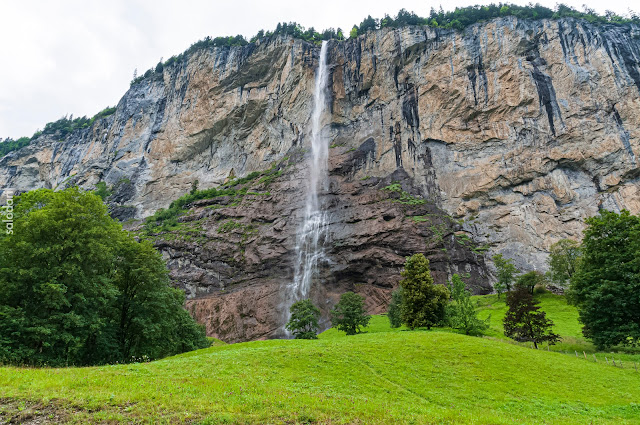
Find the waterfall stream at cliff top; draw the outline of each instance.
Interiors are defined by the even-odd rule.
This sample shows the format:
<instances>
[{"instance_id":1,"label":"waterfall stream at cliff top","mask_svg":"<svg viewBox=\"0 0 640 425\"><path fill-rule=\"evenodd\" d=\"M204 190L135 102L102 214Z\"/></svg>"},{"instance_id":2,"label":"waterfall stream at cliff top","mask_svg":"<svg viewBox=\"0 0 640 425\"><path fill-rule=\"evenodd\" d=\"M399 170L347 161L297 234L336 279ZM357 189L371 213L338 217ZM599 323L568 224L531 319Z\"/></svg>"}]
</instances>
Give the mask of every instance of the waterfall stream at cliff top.
<instances>
[{"instance_id":1,"label":"waterfall stream at cliff top","mask_svg":"<svg viewBox=\"0 0 640 425\"><path fill-rule=\"evenodd\" d=\"M287 286L285 308L286 316L288 320L290 306L297 301L308 298L313 278L316 273L318 264L324 257L324 246L327 236L326 228L327 226L326 213L322 208L318 196L319 192L327 183L328 140L323 134L322 119L327 106L326 97L329 69L327 63L327 42L323 41L320 53L320 57L315 79L315 90L313 96L313 106L311 118L311 157L307 189L307 194L303 221L297 233L295 271L293 282Z\"/></svg>"}]
</instances>

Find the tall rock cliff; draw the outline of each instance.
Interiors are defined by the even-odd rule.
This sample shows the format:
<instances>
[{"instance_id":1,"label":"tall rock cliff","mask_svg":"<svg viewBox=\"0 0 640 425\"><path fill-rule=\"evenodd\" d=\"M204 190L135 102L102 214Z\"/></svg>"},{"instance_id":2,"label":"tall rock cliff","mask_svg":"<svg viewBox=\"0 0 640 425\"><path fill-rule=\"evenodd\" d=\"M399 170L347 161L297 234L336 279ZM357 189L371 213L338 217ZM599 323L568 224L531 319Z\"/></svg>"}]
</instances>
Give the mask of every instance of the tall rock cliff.
<instances>
[{"instance_id":1,"label":"tall rock cliff","mask_svg":"<svg viewBox=\"0 0 640 425\"><path fill-rule=\"evenodd\" d=\"M638 153L640 136L640 28L630 26L595 26L578 20L528 21L506 18L472 26L461 32L421 27L376 30L354 40L329 42L331 108L325 129L330 136L329 184L320 195L330 218L327 264L322 264L311 294L326 314L341 292L352 290L365 294L371 312L383 311L406 255L425 251L440 284L454 272L463 273L476 293L490 292L491 255L498 252L515 259L519 268L545 270L548 247L560 238L580 238L585 219L602 208L640 213L640 197ZM48 136L0 159L0 187L27 190L41 187L60 188L73 184L92 189L100 180L113 187L110 203L112 214L124 220L145 218L188 191L197 179L200 188L214 187L257 170L263 174L241 185L232 185L232 194L194 202L175 228L150 236L166 257L174 281L188 292L188 307L212 334L230 342L278 335L283 319L279 305L293 274L295 236L301 220L305 194L313 82L320 47L282 36L243 47L202 49L131 87L117 106L116 113L60 141Z\"/></svg>"}]
</instances>

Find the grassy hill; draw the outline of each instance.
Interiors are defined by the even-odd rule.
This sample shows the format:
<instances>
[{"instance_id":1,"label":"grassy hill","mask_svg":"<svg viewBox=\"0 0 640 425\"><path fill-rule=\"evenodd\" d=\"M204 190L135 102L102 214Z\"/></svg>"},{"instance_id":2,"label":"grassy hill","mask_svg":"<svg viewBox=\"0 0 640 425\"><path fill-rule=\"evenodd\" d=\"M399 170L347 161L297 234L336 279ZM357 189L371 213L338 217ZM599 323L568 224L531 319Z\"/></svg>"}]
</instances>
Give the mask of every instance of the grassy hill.
<instances>
[{"instance_id":1,"label":"grassy hill","mask_svg":"<svg viewBox=\"0 0 640 425\"><path fill-rule=\"evenodd\" d=\"M218 344L214 347L150 363L83 368L54 369L0 368L0 410L6 416L55 421L121 423L191 423L214 424L312 423L413 424L448 423L491 424L525 424L640 423L640 374L627 367L622 369L560 353L537 350L505 342L498 331L505 303L489 296L480 298L483 315L491 313L493 330L488 338L468 337L444 330L428 331L390 330L385 316L375 316L367 333L347 337L333 329L321 334L318 341L272 340L228 345ZM581 344L575 310L560 297L543 295L543 307L557 324L558 333L575 338L571 343Z\"/></svg>"}]
</instances>

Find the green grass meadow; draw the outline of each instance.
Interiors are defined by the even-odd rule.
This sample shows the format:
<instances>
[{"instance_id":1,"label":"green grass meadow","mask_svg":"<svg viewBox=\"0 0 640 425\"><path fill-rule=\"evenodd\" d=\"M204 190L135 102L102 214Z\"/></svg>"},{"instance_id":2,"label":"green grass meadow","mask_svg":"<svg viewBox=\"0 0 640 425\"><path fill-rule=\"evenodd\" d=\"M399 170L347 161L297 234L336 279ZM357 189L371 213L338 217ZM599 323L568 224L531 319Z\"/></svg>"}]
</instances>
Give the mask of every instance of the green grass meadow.
<instances>
[{"instance_id":1,"label":"green grass meadow","mask_svg":"<svg viewBox=\"0 0 640 425\"><path fill-rule=\"evenodd\" d=\"M22 411L40 417L60 417L71 423L149 423L238 424L567 424L640 424L640 375L628 364L621 368L562 353L575 345L585 349L594 347L582 339L576 311L559 296L545 294L540 296L543 308L556 323L556 331L569 340L567 347L553 347L556 351L537 350L509 342L501 334L501 319L505 311L504 300L493 296L477 297L483 318L490 314L492 327L487 338L468 337L446 330L420 330L390 329L386 316L374 316L367 332L349 337L331 328L312 341L286 340L259 341L228 345L218 342L213 347L149 363L79 368L43 369L0 367L0 412L0 418L16 417ZM614 354L627 363L638 356L633 354Z\"/></svg>"}]
</instances>

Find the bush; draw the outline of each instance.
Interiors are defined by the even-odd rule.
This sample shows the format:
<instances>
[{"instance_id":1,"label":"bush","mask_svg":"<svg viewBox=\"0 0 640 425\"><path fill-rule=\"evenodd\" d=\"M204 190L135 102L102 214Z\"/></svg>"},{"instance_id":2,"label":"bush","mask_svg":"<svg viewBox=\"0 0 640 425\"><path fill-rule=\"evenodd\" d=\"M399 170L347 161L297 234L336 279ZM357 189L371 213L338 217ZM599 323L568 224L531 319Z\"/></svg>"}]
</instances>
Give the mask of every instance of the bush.
<instances>
[{"instance_id":1,"label":"bush","mask_svg":"<svg viewBox=\"0 0 640 425\"><path fill-rule=\"evenodd\" d=\"M366 312L364 304L364 297L352 292L347 292L342 294L339 301L331 312L331 318L332 326L336 327L338 330L343 331L348 335L354 335L361 332L360 328L367 326L370 320L370 316Z\"/></svg>"}]
</instances>

